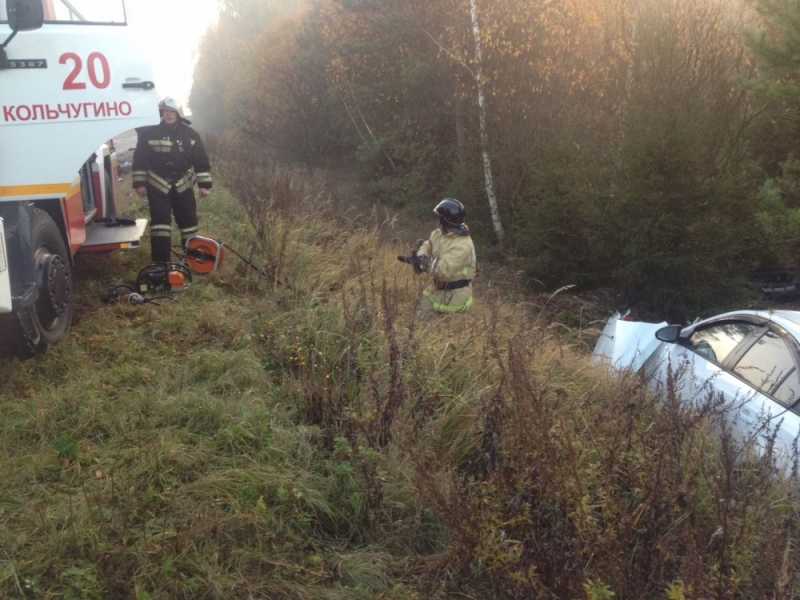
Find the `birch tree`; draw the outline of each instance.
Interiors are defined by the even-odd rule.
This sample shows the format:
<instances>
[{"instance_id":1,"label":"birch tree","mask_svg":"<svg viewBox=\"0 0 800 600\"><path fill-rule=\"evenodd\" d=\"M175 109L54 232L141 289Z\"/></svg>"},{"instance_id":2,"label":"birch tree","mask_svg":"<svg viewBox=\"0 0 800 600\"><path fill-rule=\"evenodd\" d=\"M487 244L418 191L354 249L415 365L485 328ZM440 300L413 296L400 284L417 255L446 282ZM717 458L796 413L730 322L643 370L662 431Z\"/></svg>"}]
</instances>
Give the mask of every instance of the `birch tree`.
<instances>
[{"instance_id":1,"label":"birch tree","mask_svg":"<svg viewBox=\"0 0 800 600\"><path fill-rule=\"evenodd\" d=\"M477 0L470 0L470 9L472 26L475 43L475 68L474 73L478 99L480 136L481 150L484 173L485 190L489 206L494 230L498 240L502 244L504 240L505 233L499 213L495 191L491 157L489 150L489 143L483 62L481 33L477 2Z\"/></svg>"}]
</instances>

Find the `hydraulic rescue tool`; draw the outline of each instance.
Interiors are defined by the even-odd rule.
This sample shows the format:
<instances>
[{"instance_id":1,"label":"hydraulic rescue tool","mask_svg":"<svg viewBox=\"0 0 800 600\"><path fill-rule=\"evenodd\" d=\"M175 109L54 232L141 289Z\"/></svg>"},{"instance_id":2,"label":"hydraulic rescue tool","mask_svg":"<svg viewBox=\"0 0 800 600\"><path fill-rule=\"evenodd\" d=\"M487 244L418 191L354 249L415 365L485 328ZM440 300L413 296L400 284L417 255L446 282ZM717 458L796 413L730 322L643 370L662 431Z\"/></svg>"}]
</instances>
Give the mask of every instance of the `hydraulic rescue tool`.
<instances>
[{"instance_id":1,"label":"hydraulic rescue tool","mask_svg":"<svg viewBox=\"0 0 800 600\"><path fill-rule=\"evenodd\" d=\"M158 303L159 300L173 300L173 294L187 289L192 282L193 274L207 275L215 271L221 266L224 256L224 244L203 236L195 236L187 240L183 255L178 255L178 261L163 263L154 263L146 266L139 271L134 285L124 284L112 287L103 298L107 302L126 302L133 304Z\"/></svg>"},{"instance_id":2,"label":"hydraulic rescue tool","mask_svg":"<svg viewBox=\"0 0 800 600\"><path fill-rule=\"evenodd\" d=\"M427 272L430 259L431 258L425 255L420 256L418 252L426 240L418 239L409 256L398 256L397 258L399 261L412 266L416 274Z\"/></svg>"},{"instance_id":3,"label":"hydraulic rescue tool","mask_svg":"<svg viewBox=\"0 0 800 600\"><path fill-rule=\"evenodd\" d=\"M167 263L153 263L141 269L134 284L123 284L112 287L103 298L107 303L122 302L138 305L151 303L158 304L160 300L174 300L174 294L188 288L192 284L193 275L208 275L222 267L226 251L232 252L236 257L262 277L267 278L268 274L233 248L221 242L205 236L194 236L186 241L183 254L176 253L177 261Z\"/></svg>"}]
</instances>

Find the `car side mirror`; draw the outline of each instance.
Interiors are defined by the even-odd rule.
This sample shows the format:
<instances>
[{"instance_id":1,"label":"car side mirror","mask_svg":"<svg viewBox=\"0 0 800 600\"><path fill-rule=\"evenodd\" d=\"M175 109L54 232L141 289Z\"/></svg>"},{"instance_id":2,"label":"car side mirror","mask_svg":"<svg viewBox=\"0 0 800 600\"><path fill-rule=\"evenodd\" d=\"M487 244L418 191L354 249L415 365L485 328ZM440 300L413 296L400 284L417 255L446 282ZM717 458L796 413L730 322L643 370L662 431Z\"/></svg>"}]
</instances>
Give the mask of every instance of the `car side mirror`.
<instances>
[{"instance_id":1,"label":"car side mirror","mask_svg":"<svg viewBox=\"0 0 800 600\"><path fill-rule=\"evenodd\" d=\"M683 328L679 325L669 325L656 331L655 336L658 340L668 343L676 343L680 338L680 334Z\"/></svg>"},{"instance_id":2,"label":"car side mirror","mask_svg":"<svg viewBox=\"0 0 800 600\"><path fill-rule=\"evenodd\" d=\"M7 10L9 26L13 32L35 30L42 27L44 20L44 13L42 0L7 0Z\"/></svg>"}]
</instances>

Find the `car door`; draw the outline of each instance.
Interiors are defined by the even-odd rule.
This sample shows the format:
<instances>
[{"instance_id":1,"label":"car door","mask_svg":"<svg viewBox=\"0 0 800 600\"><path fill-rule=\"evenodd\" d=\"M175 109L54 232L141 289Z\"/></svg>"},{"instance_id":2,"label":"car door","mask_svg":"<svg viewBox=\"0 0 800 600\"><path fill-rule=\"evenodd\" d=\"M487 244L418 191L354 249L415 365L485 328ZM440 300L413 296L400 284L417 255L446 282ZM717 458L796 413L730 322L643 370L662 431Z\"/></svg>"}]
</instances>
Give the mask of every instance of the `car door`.
<instances>
[{"instance_id":1,"label":"car door","mask_svg":"<svg viewBox=\"0 0 800 600\"><path fill-rule=\"evenodd\" d=\"M671 376L675 388L682 401L698 404L705 402L711 397L722 398L731 410L734 428L740 440L759 439L762 446L767 427L777 427L776 450L785 458L791 455L793 440L800 428L800 417L793 411L800 397L800 382L799 355L793 338L767 321L727 319L695 329L679 343L662 345L657 364L650 364L650 375L655 385L664 387Z\"/></svg>"},{"instance_id":2,"label":"car door","mask_svg":"<svg viewBox=\"0 0 800 600\"><path fill-rule=\"evenodd\" d=\"M80 167L104 142L127 130L158 122L157 97L152 75L153 69L134 43L126 25L125 7L122 0L44 0L45 23L39 30L19 32L6 47L10 68L0 70L0 200L31 198L37 189L44 195L58 195L73 184ZM11 35L10 27L0 19L0 43ZM0 0L0 17L4 16L6 0Z\"/></svg>"},{"instance_id":3,"label":"car door","mask_svg":"<svg viewBox=\"0 0 800 600\"><path fill-rule=\"evenodd\" d=\"M742 418L753 431L767 431L764 427L766 417L770 428L777 429L775 441L776 450L785 458L791 457L794 441L800 430L800 417L796 412L800 394L800 354L795 340L777 325L769 322L755 339L732 356L727 366L733 375L757 391L750 403L742 408Z\"/></svg>"},{"instance_id":4,"label":"car door","mask_svg":"<svg viewBox=\"0 0 800 600\"><path fill-rule=\"evenodd\" d=\"M725 360L758 330L758 325L748 321L727 320L722 322L713 323L694 330L678 343L662 344L658 352L648 363L646 372L655 386L665 388L668 382L683 401L699 405L707 401L711 395L723 394L727 401L745 401L756 392L747 386L743 387L740 381L724 368Z\"/></svg>"}]
</instances>

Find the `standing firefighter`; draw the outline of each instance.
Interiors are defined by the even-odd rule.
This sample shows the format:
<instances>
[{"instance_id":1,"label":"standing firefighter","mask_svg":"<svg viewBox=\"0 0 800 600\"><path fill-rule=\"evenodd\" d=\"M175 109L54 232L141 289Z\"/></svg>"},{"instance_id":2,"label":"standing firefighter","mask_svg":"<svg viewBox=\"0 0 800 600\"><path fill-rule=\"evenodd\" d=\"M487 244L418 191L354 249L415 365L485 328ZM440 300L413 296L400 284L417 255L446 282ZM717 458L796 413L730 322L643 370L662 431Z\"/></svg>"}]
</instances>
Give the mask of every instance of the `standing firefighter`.
<instances>
[{"instance_id":1,"label":"standing firefighter","mask_svg":"<svg viewBox=\"0 0 800 600\"><path fill-rule=\"evenodd\" d=\"M466 312L473 305L472 280L476 274L476 253L469 229L465 223L465 209L462 203L455 199L447 198L437 204L433 212L438 216L440 227L432 232L428 240L420 241L411 257L397 257L401 260L412 264L418 273L429 272L433 278L433 285L425 290L421 308L422 315L426 316L432 313L455 313Z\"/></svg>"},{"instance_id":2,"label":"standing firefighter","mask_svg":"<svg viewBox=\"0 0 800 600\"><path fill-rule=\"evenodd\" d=\"M203 198L209 194L213 184L210 172L210 163L199 135L191 128L174 99L166 98L158 104L162 120L159 125L137 129L138 141L133 162L133 187L140 196L147 195L151 219L150 227L152 258L154 262L166 262L170 260L173 214L180 231L183 244L199 230L194 188L196 182Z\"/></svg>"}]
</instances>

